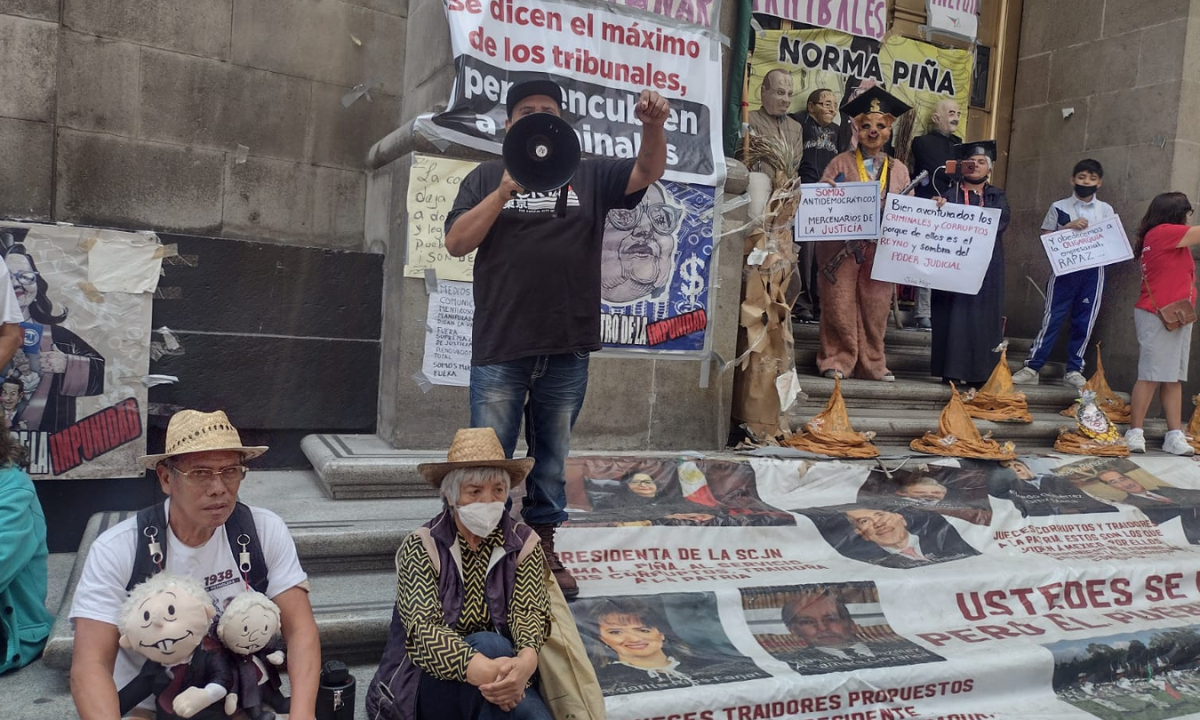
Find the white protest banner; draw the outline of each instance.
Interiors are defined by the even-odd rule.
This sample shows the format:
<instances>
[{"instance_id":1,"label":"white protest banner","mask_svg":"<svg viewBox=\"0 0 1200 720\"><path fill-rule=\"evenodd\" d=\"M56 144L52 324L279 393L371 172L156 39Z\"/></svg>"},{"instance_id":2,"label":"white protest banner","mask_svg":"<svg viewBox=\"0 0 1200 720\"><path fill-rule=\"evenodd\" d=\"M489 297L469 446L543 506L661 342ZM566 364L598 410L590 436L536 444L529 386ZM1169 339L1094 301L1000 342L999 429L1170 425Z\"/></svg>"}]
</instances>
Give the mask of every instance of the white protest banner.
<instances>
[{"instance_id":1,"label":"white protest banner","mask_svg":"<svg viewBox=\"0 0 1200 720\"><path fill-rule=\"evenodd\" d=\"M721 0L607 0L613 3L648 11L679 21L711 28L717 27L719 22L721 6Z\"/></svg>"},{"instance_id":2,"label":"white protest banner","mask_svg":"<svg viewBox=\"0 0 1200 720\"><path fill-rule=\"evenodd\" d=\"M979 0L926 0L927 19L926 25L931 29L957 36L972 41L976 39L978 26Z\"/></svg>"},{"instance_id":3,"label":"white protest banner","mask_svg":"<svg viewBox=\"0 0 1200 720\"><path fill-rule=\"evenodd\" d=\"M857 36L881 40L886 30L887 9L885 0L753 0L753 12L782 18L797 22L835 30Z\"/></svg>"},{"instance_id":4,"label":"white protest banner","mask_svg":"<svg viewBox=\"0 0 1200 720\"><path fill-rule=\"evenodd\" d=\"M1085 269L1099 267L1132 259L1133 255L1128 238L1119 217L1115 216L1089 224L1083 231L1063 230L1041 236L1042 241L1054 274L1058 276Z\"/></svg>"},{"instance_id":5,"label":"white protest banner","mask_svg":"<svg viewBox=\"0 0 1200 720\"><path fill-rule=\"evenodd\" d=\"M579 582L580 596L570 606L603 693L608 720L1112 720L1162 720L1195 717L1200 708L1200 483L1190 458L1023 457L1005 463L917 457L896 470L853 461L588 456L568 458L563 472L569 518L555 537L559 556Z\"/></svg>"},{"instance_id":6,"label":"white protest banner","mask_svg":"<svg viewBox=\"0 0 1200 720\"><path fill-rule=\"evenodd\" d=\"M438 280L438 290L429 295L426 323L425 348L422 366L422 372L431 384L464 387L469 387L472 344L472 327L474 311L473 283Z\"/></svg>"},{"instance_id":7,"label":"white protest banner","mask_svg":"<svg viewBox=\"0 0 1200 720\"><path fill-rule=\"evenodd\" d=\"M997 209L948 203L939 210L933 200L889 194L886 200L879 243L871 275L872 279L968 294L978 294L991 259L1001 212Z\"/></svg>"},{"instance_id":8,"label":"white protest banner","mask_svg":"<svg viewBox=\"0 0 1200 720\"><path fill-rule=\"evenodd\" d=\"M613 158L635 158L641 146L642 126L634 113L642 90L651 88L670 100L670 114L666 122L668 180L716 186L723 182L725 167L720 128L723 111L719 36L713 31L664 18L654 18L617 4L584 5L566 0L446 0L446 10L457 74L446 112L418 119L419 131L499 155L505 137L507 88L520 81L552 76L564 91L564 117L576 130L584 153Z\"/></svg>"},{"instance_id":9,"label":"white protest banner","mask_svg":"<svg viewBox=\"0 0 1200 720\"><path fill-rule=\"evenodd\" d=\"M874 239L879 237L879 185L874 182L845 182L832 187L825 183L803 184L794 226L796 242L847 239Z\"/></svg>"}]
</instances>

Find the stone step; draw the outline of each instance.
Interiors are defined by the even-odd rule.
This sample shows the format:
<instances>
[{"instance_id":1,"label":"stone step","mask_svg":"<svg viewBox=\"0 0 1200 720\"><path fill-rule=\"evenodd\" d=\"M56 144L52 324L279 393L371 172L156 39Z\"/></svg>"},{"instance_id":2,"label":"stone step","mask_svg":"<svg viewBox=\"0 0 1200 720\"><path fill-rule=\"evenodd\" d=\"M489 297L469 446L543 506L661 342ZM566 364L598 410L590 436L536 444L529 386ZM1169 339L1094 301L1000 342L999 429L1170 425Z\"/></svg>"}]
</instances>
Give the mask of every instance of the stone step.
<instances>
[{"instance_id":1,"label":"stone step","mask_svg":"<svg viewBox=\"0 0 1200 720\"><path fill-rule=\"evenodd\" d=\"M301 445L328 497L338 500L364 500L390 498L429 498L436 493L420 476L417 470L418 464L445 461L446 448L424 450L394 449L376 435L322 434L306 436ZM695 452L693 447L670 452L591 450L572 450L572 456L606 456L618 454L673 458L682 453ZM525 451L522 441L518 446L515 455L521 458ZM718 456L710 451L705 457Z\"/></svg>"},{"instance_id":2,"label":"stone step","mask_svg":"<svg viewBox=\"0 0 1200 720\"><path fill-rule=\"evenodd\" d=\"M951 394L949 386L928 375L914 375L900 373L895 382L890 383L850 379L841 380L841 392L848 408L884 408L901 411L914 410L940 410L949 401ZM1058 381L1043 380L1038 386L1018 386L1018 390L1024 393L1031 412L1054 413L1070 407L1079 395L1075 389ZM800 386L808 398L800 408L799 414L817 412L825 405L833 391L835 381L810 372L798 371Z\"/></svg>"},{"instance_id":3,"label":"stone step","mask_svg":"<svg viewBox=\"0 0 1200 720\"><path fill-rule=\"evenodd\" d=\"M918 346L885 346L888 369L895 373L929 376L930 366L929 349ZM795 352L795 360L798 370L813 371L817 369L818 348L814 346L797 346ZM1043 381L1060 381L1065 372L1065 364L1060 362L1047 362L1040 372ZM1019 370L1025 358L1024 354L1016 354L1009 352L1008 357L1010 369L1014 371Z\"/></svg>"},{"instance_id":4,"label":"stone step","mask_svg":"<svg viewBox=\"0 0 1200 720\"><path fill-rule=\"evenodd\" d=\"M927 409L899 410L875 407L848 410L850 423L855 430L861 432L875 431L877 441L889 445L904 445L928 431L936 432L941 409ZM1000 442L1009 441L1016 443L1018 454L1027 454L1037 449L1052 447L1060 429L1074 427L1074 421L1057 413L1031 412L1033 423L998 423L982 420L974 421L981 433L991 432L994 439ZM1166 432L1166 425L1162 420L1147 421L1145 431L1150 446L1159 445ZM814 406L810 412L793 415L791 424L793 431L800 432L805 422L822 409Z\"/></svg>"},{"instance_id":5,"label":"stone step","mask_svg":"<svg viewBox=\"0 0 1200 720\"><path fill-rule=\"evenodd\" d=\"M909 328L902 330L889 326L885 333L885 346L901 348L930 348L932 340L932 333ZM794 323L792 326L794 338L797 346L804 345L819 346L819 323ZM1010 358L1018 354L1027 355L1032 343L1032 338L1008 337L1008 350Z\"/></svg>"}]
</instances>

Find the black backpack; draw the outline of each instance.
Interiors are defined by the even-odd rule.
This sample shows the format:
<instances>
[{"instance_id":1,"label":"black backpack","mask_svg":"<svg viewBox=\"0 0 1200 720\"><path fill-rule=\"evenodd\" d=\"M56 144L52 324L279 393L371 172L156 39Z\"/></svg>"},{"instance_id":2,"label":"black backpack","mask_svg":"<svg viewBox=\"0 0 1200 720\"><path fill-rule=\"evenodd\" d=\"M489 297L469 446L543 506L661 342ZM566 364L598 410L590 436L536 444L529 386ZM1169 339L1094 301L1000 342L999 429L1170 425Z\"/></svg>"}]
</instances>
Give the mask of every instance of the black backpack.
<instances>
[{"instance_id":1,"label":"black backpack","mask_svg":"<svg viewBox=\"0 0 1200 720\"><path fill-rule=\"evenodd\" d=\"M265 594L268 586L267 566L260 544L251 508L238 501L231 516L224 525L229 546L239 569L252 589ZM164 502L139 511L137 515L138 543L133 569L125 590L130 591L138 584L160 572L166 563L165 531L167 526Z\"/></svg>"}]
</instances>

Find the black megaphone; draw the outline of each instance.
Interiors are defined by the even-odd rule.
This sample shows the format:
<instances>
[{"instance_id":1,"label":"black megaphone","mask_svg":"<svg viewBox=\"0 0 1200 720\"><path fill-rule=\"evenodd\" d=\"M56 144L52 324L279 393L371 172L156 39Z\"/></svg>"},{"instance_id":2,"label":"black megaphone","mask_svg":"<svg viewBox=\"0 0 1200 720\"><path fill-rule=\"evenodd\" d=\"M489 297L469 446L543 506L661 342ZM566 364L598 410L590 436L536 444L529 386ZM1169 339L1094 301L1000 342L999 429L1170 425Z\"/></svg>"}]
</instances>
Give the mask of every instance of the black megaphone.
<instances>
[{"instance_id":1,"label":"black megaphone","mask_svg":"<svg viewBox=\"0 0 1200 720\"><path fill-rule=\"evenodd\" d=\"M502 153L505 168L514 181L527 190L542 192L549 192L566 186L572 179L580 163L581 149L577 135L567 122L550 113L537 113L526 116L512 125L505 136Z\"/></svg>"}]
</instances>

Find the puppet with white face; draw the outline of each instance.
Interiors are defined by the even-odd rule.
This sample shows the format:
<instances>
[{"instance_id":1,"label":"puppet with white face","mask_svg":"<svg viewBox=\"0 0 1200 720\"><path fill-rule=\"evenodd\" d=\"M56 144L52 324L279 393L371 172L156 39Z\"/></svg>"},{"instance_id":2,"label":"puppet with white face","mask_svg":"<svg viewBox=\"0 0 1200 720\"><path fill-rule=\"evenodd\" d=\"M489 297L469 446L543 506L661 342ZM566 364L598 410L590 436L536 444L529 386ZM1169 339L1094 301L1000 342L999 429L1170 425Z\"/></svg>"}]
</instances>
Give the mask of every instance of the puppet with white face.
<instances>
[{"instance_id":1,"label":"puppet with white face","mask_svg":"<svg viewBox=\"0 0 1200 720\"><path fill-rule=\"evenodd\" d=\"M280 691L281 683L277 667L284 662L283 645L276 637L280 629L280 612L277 606L261 592L245 592L235 597L222 614L217 626L217 634L222 643L232 655L233 681L230 692L225 699L225 712L231 716L240 707L254 720L273 720L275 714L265 709L264 704L269 704L276 712L287 713L291 703Z\"/></svg>"},{"instance_id":2,"label":"puppet with white face","mask_svg":"<svg viewBox=\"0 0 1200 720\"><path fill-rule=\"evenodd\" d=\"M226 695L232 679L224 651L212 640L205 641L215 609L209 596L200 583L190 578L161 573L134 587L121 612L119 646L148 658L139 674L118 692L122 715L153 694L159 720L171 720L176 717L215 720L221 718L219 701Z\"/></svg>"}]
</instances>

